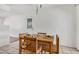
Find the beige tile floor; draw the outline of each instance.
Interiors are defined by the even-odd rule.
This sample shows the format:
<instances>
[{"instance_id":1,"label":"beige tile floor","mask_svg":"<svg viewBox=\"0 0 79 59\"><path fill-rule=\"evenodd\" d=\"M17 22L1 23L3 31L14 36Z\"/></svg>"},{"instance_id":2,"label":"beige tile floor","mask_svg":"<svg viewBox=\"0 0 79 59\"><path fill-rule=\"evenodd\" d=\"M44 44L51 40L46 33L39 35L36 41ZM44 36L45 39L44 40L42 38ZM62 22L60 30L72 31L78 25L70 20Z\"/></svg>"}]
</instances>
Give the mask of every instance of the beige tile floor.
<instances>
[{"instance_id":1,"label":"beige tile floor","mask_svg":"<svg viewBox=\"0 0 79 59\"><path fill-rule=\"evenodd\" d=\"M8 45L1 47L0 48L0 54L18 54L19 52L19 42L17 41L15 42L14 42ZM67 47L61 46L59 52L61 54L79 54L79 51L74 48Z\"/></svg>"}]
</instances>

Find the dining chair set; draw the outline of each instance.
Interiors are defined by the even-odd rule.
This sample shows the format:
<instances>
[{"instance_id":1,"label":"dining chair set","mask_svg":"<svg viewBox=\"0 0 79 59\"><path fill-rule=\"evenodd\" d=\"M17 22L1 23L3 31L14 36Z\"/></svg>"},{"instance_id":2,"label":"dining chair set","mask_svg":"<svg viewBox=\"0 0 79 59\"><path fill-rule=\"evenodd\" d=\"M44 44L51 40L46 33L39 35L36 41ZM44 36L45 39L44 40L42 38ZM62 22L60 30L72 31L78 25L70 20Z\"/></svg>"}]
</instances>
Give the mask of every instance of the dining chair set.
<instances>
[{"instance_id":1,"label":"dining chair set","mask_svg":"<svg viewBox=\"0 0 79 59\"><path fill-rule=\"evenodd\" d=\"M46 52L48 52L50 54L59 54L59 37L57 33L56 36L56 40L53 38L55 37L51 35L47 35L46 33L43 33L39 32L39 33L31 35L32 34L28 34L24 33L19 34L19 54L25 53L23 54L29 54L27 53L29 50L30 54L43 54L43 52L47 54ZM55 45L53 42L55 41Z\"/></svg>"}]
</instances>

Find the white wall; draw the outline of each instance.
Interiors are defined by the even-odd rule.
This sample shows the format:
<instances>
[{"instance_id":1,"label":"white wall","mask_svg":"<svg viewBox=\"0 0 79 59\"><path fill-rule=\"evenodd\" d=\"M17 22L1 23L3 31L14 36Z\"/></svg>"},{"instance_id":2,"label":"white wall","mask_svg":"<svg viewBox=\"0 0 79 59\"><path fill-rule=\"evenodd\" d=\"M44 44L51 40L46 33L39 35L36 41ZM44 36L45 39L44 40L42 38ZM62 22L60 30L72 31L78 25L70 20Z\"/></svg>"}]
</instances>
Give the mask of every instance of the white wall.
<instances>
[{"instance_id":1,"label":"white wall","mask_svg":"<svg viewBox=\"0 0 79 59\"><path fill-rule=\"evenodd\" d=\"M77 30L76 34L77 34L76 46L79 51L79 5L76 6L77 12L76 11L77 15L77 22L76 20L77 26Z\"/></svg>"},{"instance_id":2,"label":"white wall","mask_svg":"<svg viewBox=\"0 0 79 59\"><path fill-rule=\"evenodd\" d=\"M14 16L7 17L5 20L4 24L11 26L10 27L9 31L10 29L10 36L14 36L17 37L18 36L20 32L25 32L26 28L25 26L26 22L25 19L26 21L26 17L23 15L12 15Z\"/></svg>"},{"instance_id":3,"label":"white wall","mask_svg":"<svg viewBox=\"0 0 79 59\"><path fill-rule=\"evenodd\" d=\"M62 45L70 47L75 47L76 45L76 34L75 36L76 32L76 27L75 14L76 10L74 6L72 5L58 5L53 7L47 8L43 8L39 9L39 12L35 20L34 19L35 24L34 27L35 31L40 32L44 32L51 33L55 35L57 34L55 33L59 33L60 39L60 45Z\"/></svg>"},{"instance_id":4,"label":"white wall","mask_svg":"<svg viewBox=\"0 0 79 59\"><path fill-rule=\"evenodd\" d=\"M19 5L15 4L17 5L11 5L10 8L11 9L9 13L10 15L9 16L5 18L4 24L7 25L11 26L10 27L10 36L18 36L20 34L18 33L24 32L28 32L27 27L27 18L31 17L34 18L36 9L35 6L24 5L23 3L23 5L17 4ZM30 31L31 31L31 30L30 29Z\"/></svg>"},{"instance_id":5,"label":"white wall","mask_svg":"<svg viewBox=\"0 0 79 59\"><path fill-rule=\"evenodd\" d=\"M36 17L35 15L35 11L36 11L35 7L31 8L32 7L26 7L26 8L21 6L21 7L18 5L17 7L12 7L12 9L14 13L14 14L6 18L5 24L9 24L10 26L10 31L12 36L16 36L21 32L26 32L28 31L26 27L28 25L25 25L26 20L28 17L32 17L33 19L33 31L31 30L29 30L30 33L43 32L49 33L50 35L50 33L54 35L56 35L56 33L59 33L60 39L60 44L65 46L74 47L76 46L76 34L75 36L76 32L76 22L75 20L76 16L75 12L76 14L76 10L74 6L72 5L50 5L46 7L44 4L44 7L40 9L39 7L38 15ZM18 6L19 6L20 9L17 8ZM15 8L17 9L13 9L14 8ZM21 11L22 8L22 13Z\"/></svg>"},{"instance_id":6,"label":"white wall","mask_svg":"<svg viewBox=\"0 0 79 59\"><path fill-rule=\"evenodd\" d=\"M4 45L9 44L9 26L7 26L3 24L4 20L4 18L2 17L0 17L0 47Z\"/></svg>"}]
</instances>

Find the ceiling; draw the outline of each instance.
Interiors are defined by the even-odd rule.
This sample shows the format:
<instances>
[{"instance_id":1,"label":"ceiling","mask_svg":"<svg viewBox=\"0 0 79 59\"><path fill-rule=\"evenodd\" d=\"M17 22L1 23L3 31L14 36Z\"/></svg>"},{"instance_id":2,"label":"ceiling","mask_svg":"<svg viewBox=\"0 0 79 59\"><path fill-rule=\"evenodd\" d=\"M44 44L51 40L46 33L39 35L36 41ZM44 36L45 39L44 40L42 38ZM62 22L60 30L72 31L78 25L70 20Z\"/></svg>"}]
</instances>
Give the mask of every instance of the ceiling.
<instances>
[{"instance_id":1,"label":"ceiling","mask_svg":"<svg viewBox=\"0 0 79 59\"><path fill-rule=\"evenodd\" d=\"M27 14L31 15L29 14L34 14L36 12L36 8L40 8L40 4L0 4L0 17L5 17L16 14L23 14L27 15ZM66 4L64 5L60 4L62 5L56 4L42 4L42 8L62 8L67 9L71 8L70 11L74 5L71 5L67 4L66 6Z\"/></svg>"}]
</instances>

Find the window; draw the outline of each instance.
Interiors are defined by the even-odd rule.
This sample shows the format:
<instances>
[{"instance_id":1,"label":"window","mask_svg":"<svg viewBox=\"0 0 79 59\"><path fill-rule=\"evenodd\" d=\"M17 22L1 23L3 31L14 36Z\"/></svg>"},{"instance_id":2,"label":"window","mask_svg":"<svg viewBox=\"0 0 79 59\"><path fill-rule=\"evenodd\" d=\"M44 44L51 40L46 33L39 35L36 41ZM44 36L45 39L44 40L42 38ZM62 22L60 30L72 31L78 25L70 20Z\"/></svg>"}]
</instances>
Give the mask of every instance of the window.
<instances>
[{"instance_id":1,"label":"window","mask_svg":"<svg viewBox=\"0 0 79 59\"><path fill-rule=\"evenodd\" d=\"M32 29L32 18L27 18L27 29Z\"/></svg>"}]
</instances>

